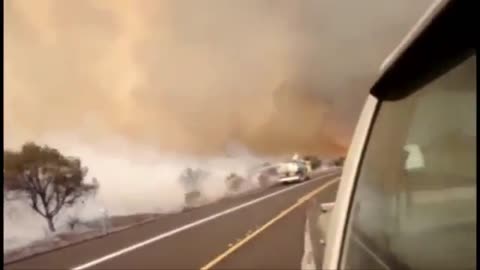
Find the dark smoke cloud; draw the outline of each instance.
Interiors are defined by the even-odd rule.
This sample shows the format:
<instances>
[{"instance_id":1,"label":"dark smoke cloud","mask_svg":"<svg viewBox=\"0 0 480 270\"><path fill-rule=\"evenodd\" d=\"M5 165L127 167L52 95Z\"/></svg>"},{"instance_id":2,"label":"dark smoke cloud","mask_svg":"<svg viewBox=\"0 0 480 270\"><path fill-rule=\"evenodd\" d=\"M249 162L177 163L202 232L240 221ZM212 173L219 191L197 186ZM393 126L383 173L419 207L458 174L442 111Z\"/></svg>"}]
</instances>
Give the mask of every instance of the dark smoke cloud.
<instances>
[{"instance_id":1,"label":"dark smoke cloud","mask_svg":"<svg viewBox=\"0 0 480 270\"><path fill-rule=\"evenodd\" d=\"M7 146L27 139L70 131L87 142L119 134L130 142L149 146L157 150L191 153L215 153L223 150L233 141L264 153L282 153L296 151L327 153L339 153L345 151L369 86L375 78L381 61L403 36L431 2L426 0L320 1L254 0L231 1L101 0L16 0L4 1L5 17L5 121L4 126Z\"/></svg>"}]
</instances>

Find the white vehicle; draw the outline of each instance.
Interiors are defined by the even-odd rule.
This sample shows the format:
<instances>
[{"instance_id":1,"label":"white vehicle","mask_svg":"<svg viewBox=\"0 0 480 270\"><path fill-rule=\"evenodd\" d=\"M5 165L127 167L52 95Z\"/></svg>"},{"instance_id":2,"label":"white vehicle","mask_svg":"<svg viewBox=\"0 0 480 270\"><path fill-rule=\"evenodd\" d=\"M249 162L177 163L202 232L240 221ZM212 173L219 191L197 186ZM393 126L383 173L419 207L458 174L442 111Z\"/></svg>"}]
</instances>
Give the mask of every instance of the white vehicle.
<instances>
[{"instance_id":1,"label":"white vehicle","mask_svg":"<svg viewBox=\"0 0 480 270\"><path fill-rule=\"evenodd\" d=\"M307 213L306 250L302 263L304 269L476 269L476 52L474 48L473 17L474 1L437 1L427 12L394 52L387 58L381 68L381 76L372 88L361 115L346 159L335 202L331 203L312 203Z\"/></svg>"},{"instance_id":2,"label":"white vehicle","mask_svg":"<svg viewBox=\"0 0 480 270\"><path fill-rule=\"evenodd\" d=\"M277 172L279 177L277 182L284 184L300 182L306 181L310 179L310 173L306 164L306 163L300 160L294 160L284 163L280 163L277 168Z\"/></svg>"}]
</instances>

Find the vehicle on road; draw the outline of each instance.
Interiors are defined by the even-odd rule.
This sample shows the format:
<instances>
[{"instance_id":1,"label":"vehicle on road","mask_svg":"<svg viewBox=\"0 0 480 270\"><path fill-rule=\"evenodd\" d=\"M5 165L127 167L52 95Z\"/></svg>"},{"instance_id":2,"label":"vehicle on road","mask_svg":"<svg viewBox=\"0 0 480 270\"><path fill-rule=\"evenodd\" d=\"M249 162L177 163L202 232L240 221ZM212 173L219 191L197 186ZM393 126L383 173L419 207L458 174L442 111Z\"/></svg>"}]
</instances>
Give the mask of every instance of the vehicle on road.
<instances>
[{"instance_id":1,"label":"vehicle on road","mask_svg":"<svg viewBox=\"0 0 480 270\"><path fill-rule=\"evenodd\" d=\"M381 75L372 88L358 122L344 166L335 201L327 204L311 200L307 211L305 251L302 263L304 269L476 269L476 54L473 27L473 1L451 1L435 2L412 30L381 66Z\"/></svg>"},{"instance_id":2,"label":"vehicle on road","mask_svg":"<svg viewBox=\"0 0 480 270\"><path fill-rule=\"evenodd\" d=\"M311 177L312 170L310 165L305 161L294 156L292 160L282 163L278 164L277 170L279 177L277 181L280 183L285 184L301 182L309 180Z\"/></svg>"}]
</instances>

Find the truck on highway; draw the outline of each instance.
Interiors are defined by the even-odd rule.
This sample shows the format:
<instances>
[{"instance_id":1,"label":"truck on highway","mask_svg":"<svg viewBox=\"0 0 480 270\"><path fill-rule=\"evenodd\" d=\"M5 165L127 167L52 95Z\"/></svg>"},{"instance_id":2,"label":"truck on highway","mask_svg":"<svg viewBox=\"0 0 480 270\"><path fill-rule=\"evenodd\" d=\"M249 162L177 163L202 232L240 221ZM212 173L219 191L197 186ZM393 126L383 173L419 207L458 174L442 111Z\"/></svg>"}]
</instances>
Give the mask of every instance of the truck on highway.
<instances>
[{"instance_id":1,"label":"truck on highway","mask_svg":"<svg viewBox=\"0 0 480 270\"><path fill-rule=\"evenodd\" d=\"M309 180L311 178L312 170L311 163L303 159L296 153L289 161L280 163L277 168L278 176L278 182L284 184L301 182Z\"/></svg>"},{"instance_id":2,"label":"truck on highway","mask_svg":"<svg viewBox=\"0 0 480 270\"><path fill-rule=\"evenodd\" d=\"M302 262L303 269L476 269L476 153L476 112L477 108L476 87L476 55L474 33L474 1L441 0L435 2L394 51L389 55L380 68L381 75L371 89L356 127L349 151L344 164L335 201L331 202L309 201L305 235L305 250Z\"/></svg>"}]
</instances>

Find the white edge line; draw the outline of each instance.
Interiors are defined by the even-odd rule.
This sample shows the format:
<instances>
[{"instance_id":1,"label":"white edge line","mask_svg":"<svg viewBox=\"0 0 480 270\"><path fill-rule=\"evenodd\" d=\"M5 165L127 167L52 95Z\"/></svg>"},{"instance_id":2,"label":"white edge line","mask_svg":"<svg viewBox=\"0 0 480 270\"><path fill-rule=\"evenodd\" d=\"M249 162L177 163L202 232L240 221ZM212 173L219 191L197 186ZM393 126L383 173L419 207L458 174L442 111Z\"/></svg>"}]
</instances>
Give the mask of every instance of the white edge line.
<instances>
[{"instance_id":1,"label":"white edge line","mask_svg":"<svg viewBox=\"0 0 480 270\"><path fill-rule=\"evenodd\" d=\"M310 233L309 222L309 217L307 216L305 224L304 243L304 252L302 257L301 266L301 270L313 270L317 269L313 255L312 245Z\"/></svg>"},{"instance_id":2,"label":"white edge line","mask_svg":"<svg viewBox=\"0 0 480 270\"><path fill-rule=\"evenodd\" d=\"M72 270L82 270L93 266L121 255L142 247L189 229L207 222L209 221L247 207L267 199L286 192L304 185L313 182L311 181L306 181L306 182L289 187L267 195L253 200L237 206L212 215L169 231L158 235L154 237L117 251L104 256L97 259L81 265L72 268ZM316 179L313 179L313 181L317 181L328 177L336 174L338 171L330 174L324 175Z\"/></svg>"}]
</instances>

